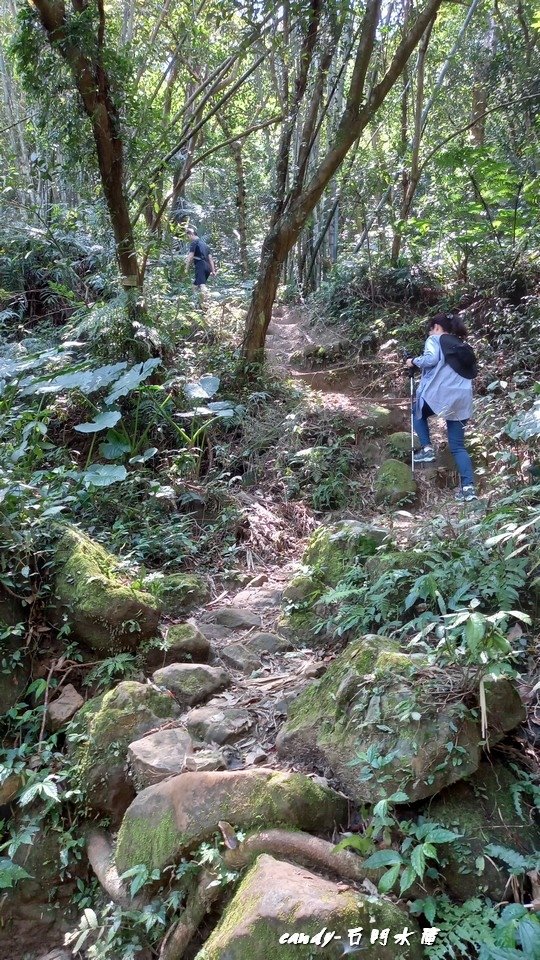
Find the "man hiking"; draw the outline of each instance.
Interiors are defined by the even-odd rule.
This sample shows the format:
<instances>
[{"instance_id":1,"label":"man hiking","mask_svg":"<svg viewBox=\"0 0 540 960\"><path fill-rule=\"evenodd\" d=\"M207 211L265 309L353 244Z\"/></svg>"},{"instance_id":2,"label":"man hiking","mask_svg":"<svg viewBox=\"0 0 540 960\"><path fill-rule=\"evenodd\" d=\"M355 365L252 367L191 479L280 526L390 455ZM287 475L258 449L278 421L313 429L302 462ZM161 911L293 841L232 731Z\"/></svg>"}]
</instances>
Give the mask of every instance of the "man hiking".
<instances>
[{"instance_id":1,"label":"man hiking","mask_svg":"<svg viewBox=\"0 0 540 960\"><path fill-rule=\"evenodd\" d=\"M424 346L423 355L407 360L407 367L421 370L422 374L417 392L413 423L422 448L414 457L414 463L429 463L435 461L435 453L431 442L428 418L435 415L446 419L448 443L460 476L460 487L456 496L457 501L466 502L477 499L475 489L472 463L464 441L464 428L472 413L473 392L472 381L477 374L476 360L472 348L464 342L467 335L467 330L461 319L454 314L440 314L433 317L429 326L429 334Z\"/></svg>"},{"instance_id":2,"label":"man hiking","mask_svg":"<svg viewBox=\"0 0 540 960\"><path fill-rule=\"evenodd\" d=\"M206 289L206 284L209 276L216 276L216 270L209 246L198 235L197 229L193 227L188 227L186 233L190 243L189 252L187 256L187 267L194 265L194 287L203 293Z\"/></svg>"}]
</instances>

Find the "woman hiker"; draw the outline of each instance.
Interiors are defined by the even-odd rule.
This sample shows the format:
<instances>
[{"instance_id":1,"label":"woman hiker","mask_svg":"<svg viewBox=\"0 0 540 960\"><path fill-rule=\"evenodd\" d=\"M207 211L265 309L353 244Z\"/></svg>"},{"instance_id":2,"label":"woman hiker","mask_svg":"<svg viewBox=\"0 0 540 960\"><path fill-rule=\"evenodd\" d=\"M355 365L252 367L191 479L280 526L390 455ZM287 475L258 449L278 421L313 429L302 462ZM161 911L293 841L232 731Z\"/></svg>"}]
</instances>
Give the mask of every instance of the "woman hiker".
<instances>
[{"instance_id":1,"label":"woman hiker","mask_svg":"<svg viewBox=\"0 0 540 960\"><path fill-rule=\"evenodd\" d=\"M430 321L429 332L422 355L406 361L409 368L414 367L422 371L416 397L413 421L422 449L414 455L414 462L420 464L435 461L435 453L430 439L429 416L440 416L446 420L448 443L460 476L460 488L455 496L458 501L467 502L477 499L475 491L472 461L465 447L464 428L472 413L472 380L478 374L474 350L464 342L468 332L461 319L454 314L439 313Z\"/></svg>"},{"instance_id":2,"label":"woman hiker","mask_svg":"<svg viewBox=\"0 0 540 960\"><path fill-rule=\"evenodd\" d=\"M206 290L206 285L207 281L210 276L216 276L216 270L212 255L209 246L198 235L197 228L189 226L186 230L187 237L190 243L189 251L187 257L187 264L188 268L194 265L194 286L196 290L204 293Z\"/></svg>"}]
</instances>

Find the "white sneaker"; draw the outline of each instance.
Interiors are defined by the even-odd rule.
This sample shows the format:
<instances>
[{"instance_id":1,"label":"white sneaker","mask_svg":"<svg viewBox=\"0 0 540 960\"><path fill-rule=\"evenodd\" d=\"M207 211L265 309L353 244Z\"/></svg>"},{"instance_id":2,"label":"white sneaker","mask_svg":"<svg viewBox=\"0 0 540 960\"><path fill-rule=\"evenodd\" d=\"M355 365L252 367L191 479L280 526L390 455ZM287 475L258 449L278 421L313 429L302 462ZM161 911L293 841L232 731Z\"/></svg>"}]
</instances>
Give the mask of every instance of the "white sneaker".
<instances>
[{"instance_id":1,"label":"white sneaker","mask_svg":"<svg viewBox=\"0 0 540 960\"><path fill-rule=\"evenodd\" d=\"M461 502L468 502L479 499L475 491L474 486L470 485L466 485L461 488L457 492L455 497L456 501Z\"/></svg>"}]
</instances>

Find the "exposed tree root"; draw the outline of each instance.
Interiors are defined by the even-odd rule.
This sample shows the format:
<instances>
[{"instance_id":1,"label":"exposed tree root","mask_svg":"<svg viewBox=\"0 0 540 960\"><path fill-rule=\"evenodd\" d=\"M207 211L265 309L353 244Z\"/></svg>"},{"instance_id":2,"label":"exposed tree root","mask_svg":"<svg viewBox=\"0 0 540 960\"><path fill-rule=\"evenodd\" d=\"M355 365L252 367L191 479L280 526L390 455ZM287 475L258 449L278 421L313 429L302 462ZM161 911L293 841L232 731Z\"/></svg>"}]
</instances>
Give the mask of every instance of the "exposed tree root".
<instances>
[{"instance_id":1,"label":"exposed tree root","mask_svg":"<svg viewBox=\"0 0 540 960\"><path fill-rule=\"evenodd\" d=\"M87 836L87 853L88 859L99 882L110 898L124 909L133 908L139 908L145 905L145 898L140 895L135 898L131 898L128 887L120 880L114 861L114 849L112 841L108 834L103 831L95 829L90 831Z\"/></svg>"},{"instance_id":2,"label":"exposed tree root","mask_svg":"<svg viewBox=\"0 0 540 960\"><path fill-rule=\"evenodd\" d=\"M230 870L242 870L261 854L265 853L334 874L343 880L361 881L367 878L375 882L383 871L366 869L356 855L346 851L334 852L334 844L306 833L275 829L260 832L249 837L237 847L226 849L223 856L225 864ZM214 902L221 896L222 890L218 885L208 887L216 878L214 874L206 870L202 875L197 886L189 896L183 913L179 920L169 931L162 944L159 960L182 960L186 950L204 917Z\"/></svg>"},{"instance_id":3,"label":"exposed tree root","mask_svg":"<svg viewBox=\"0 0 540 960\"><path fill-rule=\"evenodd\" d=\"M269 829L252 835L237 846L233 846L234 836L228 836L228 847L222 856L227 869L240 871L263 853L294 862L306 867L330 873L343 881L361 882L366 879L376 883L383 870L366 868L356 854L345 851L336 852L334 844L306 833L281 829ZM169 929L161 945L159 960L181 960L204 918L216 901L222 896L223 889L216 881L217 873L205 869L189 894L182 915ZM124 908L142 908L147 900L141 895L132 899L126 886L121 880L114 864L112 841L104 831L92 830L87 837L88 859L101 885L112 900Z\"/></svg>"},{"instance_id":4,"label":"exposed tree root","mask_svg":"<svg viewBox=\"0 0 540 960\"><path fill-rule=\"evenodd\" d=\"M335 848L334 844L303 832L274 829L260 832L249 837L235 849L227 849L224 854L225 863L229 869L240 870L262 853L289 859L303 866L312 867L335 874L341 879L360 881L366 878L375 882L379 879L382 871L378 869L366 869L363 865L363 861L355 854L345 851L334 852Z\"/></svg>"},{"instance_id":5,"label":"exposed tree root","mask_svg":"<svg viewBox=\"0 0 540 960\"><path fill-rule=\"evenodd\" d=\"M217 884L210 886L212 882L216 880L216 874L205 870L201 875L197 885L188 896L185 908L180 918L169 930L162 943L158 960L181 960L184 956L186 950L202 921L214 902L223 895L223 888Z\"/></svg>"}]
</instances>

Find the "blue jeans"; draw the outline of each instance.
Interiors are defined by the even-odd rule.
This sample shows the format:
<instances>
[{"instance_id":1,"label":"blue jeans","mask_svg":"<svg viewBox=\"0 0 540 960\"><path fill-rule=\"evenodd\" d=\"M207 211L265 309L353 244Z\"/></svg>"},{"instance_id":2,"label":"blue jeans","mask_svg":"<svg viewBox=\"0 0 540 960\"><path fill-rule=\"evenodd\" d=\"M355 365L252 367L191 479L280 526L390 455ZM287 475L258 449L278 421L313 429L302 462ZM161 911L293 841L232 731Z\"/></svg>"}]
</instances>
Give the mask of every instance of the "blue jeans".
<instances>
[{"instance_id":1,"label":"blue jeans","mask_svg":"<svg viewBox=\"0 0 540 960\"><path fill-rule=\"evenodd\" d=\"M449 448L455 461L460 476L461 486L474 486L474 479L472 461L465 447L464 440L464 426L468 421L446 420L447 433ZM415 430L422 446L431 445L428 417L435 415L429 406L424 402L422 408L422 413L419 417L416 412L413 419Z\"/></svg>"}]
</instances>

